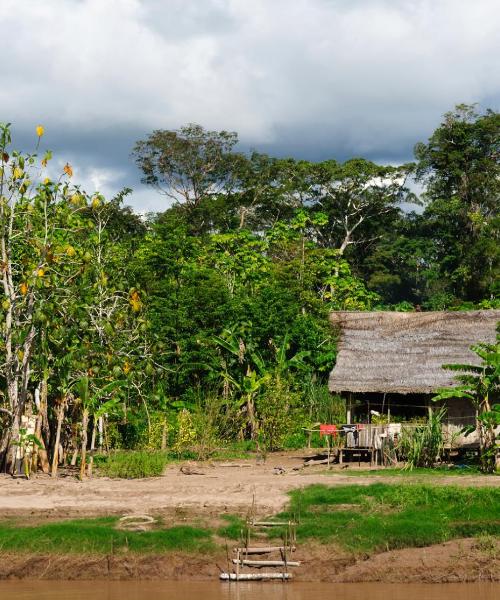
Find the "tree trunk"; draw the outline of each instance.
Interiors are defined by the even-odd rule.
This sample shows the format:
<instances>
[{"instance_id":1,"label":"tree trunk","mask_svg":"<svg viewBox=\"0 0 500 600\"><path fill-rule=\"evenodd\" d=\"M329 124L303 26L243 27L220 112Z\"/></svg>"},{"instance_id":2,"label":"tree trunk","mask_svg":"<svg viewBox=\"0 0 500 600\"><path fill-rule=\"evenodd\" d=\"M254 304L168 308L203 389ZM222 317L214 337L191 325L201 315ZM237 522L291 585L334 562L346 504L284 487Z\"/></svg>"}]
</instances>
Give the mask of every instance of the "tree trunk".
<instances>
[{"instance_id":1,"label":"tree trunk","mask_svg":"<svg viewBox=\"0 0 500 600\"><path fill-rule=\"evenodd\" d=\"M84 408L82 416L82 425L81 448L81 454L80 475L80 479L83 480L85 476L86 464L86 455L88 439L88 419L89 413L88 409Z\"/></svg>"},{"instance_id":2,"label":"tree trunk","mask_svg":"<svg viewBox=\"0 0 500 600\"><path fill-rule=\"evenodd\" d=\"M167 446L167 437L168 427L167 420L165 417L164 420L162 430L161 446L161 450L165 450Z\"/></svg>"},{"instance_id":3,"label":"tree trunk","mask_svg":"<svg viewBox=\"0 0 500 600\"><path fill-rule=\"evenodd\" d=\"M43 418L41 414L38 414L36 423L35 434L41 445L41 447L35 446L33 454L32 470L35 474L38 468L38 464L39 462L43 473L48 474L50 470L50 466L46 449L43 437L41 432L42 430L42 420Z\"/></svg>"},{"instance_id":4,"label":"tree trunk","mask_svg":"<svg viewBox=\"0 0 500 600\"><path fill-rule=\"evenodd\" d=\"M253 398L252 394L248 394L247 397L246 407L251 439L255 441L257 431L255 419L255 410Z\"/></svg>"},{"instance_id":5,"label":"tree trunk","mask_svg":"<svg viewBox=\"0 0 500 600\"><path fill-rule=\"evenodd\" d=\"M56 435L53 450L53 454L51 474L52 477L56 477L57 473L59 460L59 456L60 436L62 423L64 418L65 408L65 399L62 399L57 409L57 422Z\"/></svg>"}]
</instances>

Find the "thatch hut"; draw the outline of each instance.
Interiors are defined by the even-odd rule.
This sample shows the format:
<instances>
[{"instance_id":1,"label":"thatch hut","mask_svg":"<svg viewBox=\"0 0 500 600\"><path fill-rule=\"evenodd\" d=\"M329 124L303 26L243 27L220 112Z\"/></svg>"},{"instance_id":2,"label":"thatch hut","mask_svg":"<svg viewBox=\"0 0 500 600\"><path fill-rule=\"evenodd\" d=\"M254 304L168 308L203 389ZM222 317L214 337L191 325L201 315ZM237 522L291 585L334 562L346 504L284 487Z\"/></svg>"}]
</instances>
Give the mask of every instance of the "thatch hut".
<instances>
[{"instance_id":1,"label":"thatch hut","mask_svg":"<svg viewBox=\"0 0 500 600\"><path fill-rule=\"evenodd\" d=\"M494 343L496 338L496 327L500 319L500 310L477 310L477 311L443 312L333 312L330 316L331 323L339 329L338 359L329 379L329 390L348 397L348 418L369 423L372 411L385 414L407 419L426 415L433 396L438 389L455 386L454 373L442 368L445 363L479 364L479 358L469 347L479 342ZM455 399L448 403L448 423L460 428L474 422L474 409L467 401Z\"/></svg>"}]
</instances>

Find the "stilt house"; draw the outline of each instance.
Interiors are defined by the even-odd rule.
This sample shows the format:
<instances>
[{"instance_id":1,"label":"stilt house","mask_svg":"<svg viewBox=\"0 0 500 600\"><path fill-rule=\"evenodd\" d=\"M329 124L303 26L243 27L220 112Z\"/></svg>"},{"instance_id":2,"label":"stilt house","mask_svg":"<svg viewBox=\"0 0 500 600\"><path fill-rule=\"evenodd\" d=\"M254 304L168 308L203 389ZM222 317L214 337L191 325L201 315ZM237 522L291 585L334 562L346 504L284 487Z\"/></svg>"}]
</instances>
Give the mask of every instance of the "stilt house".
<instances>
[{"instance_id":1,"label":"stilt house","mask_svg":"<svg viewBox=\"0 0 500 600\"><path fill-rule=\"evenodd\" d=\"M442 368L446 364L481 364L478 356L471 350L471 346L479 342L494 343L496 339L496 327L500 320L500 310L480 310L474 311L440 312L333 312L330 317L332 325L339 330L338 354L336 364L330 375L329 390L347 398L348 422L369 424L379 415L385 415L388 422L410 422L427 415L429 407L437 407L432 398L439 389L456 385L455 372ZM478 443L473 436L461 437L456 434L466 425L475 423L475 412L473 406L465 399L458 398L447 401L447 414L445 420L448 438L455 432L454 443L461 446L473 446Z\"/></svg>"}]
</instances>

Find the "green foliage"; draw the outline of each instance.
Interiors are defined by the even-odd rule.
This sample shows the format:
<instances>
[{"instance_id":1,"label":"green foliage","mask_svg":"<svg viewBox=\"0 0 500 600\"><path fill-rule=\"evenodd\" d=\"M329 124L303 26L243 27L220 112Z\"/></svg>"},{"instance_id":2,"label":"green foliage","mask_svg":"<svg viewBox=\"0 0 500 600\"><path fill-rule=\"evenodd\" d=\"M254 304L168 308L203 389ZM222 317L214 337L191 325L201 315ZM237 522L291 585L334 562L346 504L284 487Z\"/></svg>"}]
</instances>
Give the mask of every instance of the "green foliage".
<instances>
[{"instance_id":1,"label":"green foliage","mask_svg":"<svg viewBox=\"0 0 500 600\"><path fill-rule=\"evenodd\" d=\"M0 448L5 456L22 437L19 418L37 386L44 390L42 437L49 454L53 454L58 418L64 447L91 445L85 428L99 425L98 446L108 449L168 449L180 456L207 457L237 441L260 441L262 448L291 447L323 441L305 436L302 428L320 422L340 423L345 420L345 405L326 391L326 379L336 359L337 334L327 321L330 310L446 310L498 307L498 113L460 106L446 116L427 143L416 146L417 165L379 165L362 158L315 162L236 152L237 134L225 131L208 131L193 123L176 130L157 130L135 145L134 155L145 182L169 196L169 208L144 220L123 205L131 190L125 189L109 201L98 193L90 196L72 182L73 170L68 163L54 182L40 175L52 158L50 150L38 153L44 128L38 128L35 153L25 154L12 150L10 125L0 125L0 234L3 246L0 349L6 357L0 372ZM491 431L497 415L493 396L480 421L484 431ZM425 187L422 204L408 189L407 179L415 176ZM420 214L403 212L401 203L425 206Z\"/></svg>"},{"instance_id":2,"label":"green foliage","mask_svg":"<svg viewBox=\"0 0 500 600\"><path fill-rule=\"evenodd\" d=\"M157 477L162 475L170 459L166 452L156 451L143 451L115 451L104 457L96 456L96 463L100 474L113 478L136 479L136 478Z\"/></svg>"},{"instance_id":3,"label":"green foliage","mask_svg":"<svg viewBox=\"0 0 500 600\"><path fill-rule=\"evenodd\" d=\"M401 457L406 460L405 468L411 470L417 467L432 467L441 457L444 446L444 440L442 426L442 422L446 412L446 408L442 407L436 411L429 411L429 417L425 424L414 427L403 427L400 438L398 442L397 449Z\"/></svg>"},{"instance_id":4,"label":"green foliage","mask_svg":"<svg viewBox=\"0 0 500 600\"><path fill-rule=\"evenodd\" d=\"M299 405L300 399L300 395L296 392L292 391L289 384L286 380L274 378L266 388L266 390L259 398L257 405L257 414L259 422L259 441L266 450L272 451L282 448L287 434L291 428L293 423L293 413Z\"/></svg>"},{"instance_id":5,"label":"green foliage","mask_svg":"<svg viewBox=\"0 0 500 600\"><path fill-rule=\"evenodd\" d=\"M470 488L450 486L372 484L368 486L353 485L328 487L317 485L290 492L291 504L289 510L279 516L285 520L299 515L300 520L297 529L297 538L303 540L311 539L326 543L336 543L349 550L362 553L433 544L456 538L487 533L493 535L500 535L500 524L497 507L500 500L500 490L493 488ZM274 536L280 532L277 528L269 535Z\"/></svg>"},{"instance_id":6,"label":"green foliage","mask_svg":"<svg viewBox=\"0 0 500 600\"><path fill-rule=\"evenodd\" d=\"M454 377L460 384L454 387L441 390L439 394L432 399L436 401L458 398L467 398L475 408L477 416L475 428L466 428L468 434L477 429L479 436L480 454L482 469L486 472L493 472L496 467L496 461L498 450L496 427L500 424L500 407L497 401L500 396L500 334L497 334L497 344L477 344L471 348L481 360L481 365L459 364L442 365L446 369L459 373Z\"/></svg>"},{"instance_id":7,"label":"green foliage","mask_svg":"<svg viewBox=\"0 0 500 600\"><path fill-rule=\"evenodd\" d=\"M178 526L167 528L156 528L150 531L136 532L116 529L117 522L116 518L101 518L99 519L89 519L61 521L34 526L15 526L15 523L0 523L0 546L5 552L9 551L58 555L60 553L106 555L125 552L146 553L157 553L173 551L196 552L210 552L214 547L209 530L187 526Z\"/></svg>"}]
</instances>

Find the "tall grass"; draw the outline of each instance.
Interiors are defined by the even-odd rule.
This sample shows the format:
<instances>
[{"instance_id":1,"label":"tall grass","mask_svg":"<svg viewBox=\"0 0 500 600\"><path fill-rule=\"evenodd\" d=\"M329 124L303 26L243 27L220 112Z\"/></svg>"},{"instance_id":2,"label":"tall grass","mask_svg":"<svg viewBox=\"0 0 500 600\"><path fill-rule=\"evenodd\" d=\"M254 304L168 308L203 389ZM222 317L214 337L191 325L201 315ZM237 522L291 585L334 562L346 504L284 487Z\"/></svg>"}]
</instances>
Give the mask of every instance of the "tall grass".
<instances>
[{"instance_id":1,"label":"tall grass","mask_svg":"<svg viewBox=\"0 0 500 600\"><path fill-rule=\"evenodd\" d=\"M442 428L442 422L447 409L443 407L435 412L429 410L429 416L428 420L425 424L412 428L402 428L401 436L397 448L398 452L406 461L405 468L411 470L416 467L432 467L441 456L444 448L444 440Z\"/></svg>"}]
</instances>

